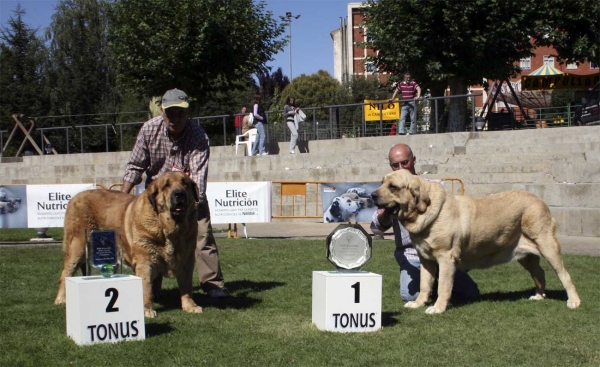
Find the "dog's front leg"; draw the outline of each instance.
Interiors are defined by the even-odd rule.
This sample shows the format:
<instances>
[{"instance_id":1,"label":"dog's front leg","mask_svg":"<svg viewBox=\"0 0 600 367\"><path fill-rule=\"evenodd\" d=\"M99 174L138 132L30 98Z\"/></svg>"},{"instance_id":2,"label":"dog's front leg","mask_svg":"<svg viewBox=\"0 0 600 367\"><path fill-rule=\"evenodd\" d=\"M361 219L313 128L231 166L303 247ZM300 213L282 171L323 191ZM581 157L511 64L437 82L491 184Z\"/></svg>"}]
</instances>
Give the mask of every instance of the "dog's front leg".
<instances>
[{"instance_id":1,"label":"dog's front leg","mask_svg":"<svg viewBox=\"0 0 600 367\"><path fill-rule=\"evenodd\" d=\"M428 301L430 296L434 281L437 269L436 262L420 258L421 262L420 277L420 290L419 295L415 301L411 301L406 303L403 307L410 308L416 308L424 306Z\"/></svg>"},{"instance_id":2,"label":"dog's front leg","mask_svg":"<svg viewBox=\"0 0 600 367\"><path fill-rule=\"evenodd\" d=\"M438 258L439 269L438 288L438 297L434 305L430 307L426 310L426 314L437 314L445 312L446 309L451 296L456 268L453 259L444 257Z\"/></svg>"},{"instance_id":3,"label":"dog's front leg","mask_svg":"<svg viewBox=\"0 0 600 367\"><path fill-rule=\"evenodd\" d=\"M144 313L145 317L150 318L154 318L157 314L153 307L152 277L151 269L149 265L142 262L137 261L135 272L136 276L142 278L143 291L144 307Z\"/></svg>"},{"instance_id":4,"label":"dog's front leg","mask_svg":"<svg viewBox=\"0 0 600 367\"><path fill-rule=\"evenodd\" d=\"M194 259L194 255L189 256L189 260L184 264L183 269L177 273L177 279L180 292L182 308L185 312L194 313L202 313L202 308L195 303L192 297L193 289L193 277Z\"/></svg>"}]
</instances>

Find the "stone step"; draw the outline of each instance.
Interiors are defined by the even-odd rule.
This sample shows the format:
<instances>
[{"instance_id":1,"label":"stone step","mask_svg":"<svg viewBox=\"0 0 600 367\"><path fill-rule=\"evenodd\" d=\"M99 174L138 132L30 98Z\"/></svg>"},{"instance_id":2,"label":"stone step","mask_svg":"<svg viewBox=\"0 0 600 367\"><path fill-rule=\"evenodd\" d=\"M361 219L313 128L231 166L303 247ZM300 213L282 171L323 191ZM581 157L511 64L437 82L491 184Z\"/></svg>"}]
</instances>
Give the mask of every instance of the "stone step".
<instances>
[{"instance_id":1,"label":"stone step","mask_svg":"<svg viewBox=\"0 0 600 367\"><path fill-rule=\"evenodd\" d=\"M496 131L479 133L475 138L469 140L469 145L484 145L488 144L492 145L496 145L499 141L504 140L506 144L511 144L516 145L524 142L531 143L539 143L548 144L582 142L595 142L600 141L600 128L597 126L587 126L585 127L569 127L549 129L529 130Z\"/></svg>"}]
</instances>

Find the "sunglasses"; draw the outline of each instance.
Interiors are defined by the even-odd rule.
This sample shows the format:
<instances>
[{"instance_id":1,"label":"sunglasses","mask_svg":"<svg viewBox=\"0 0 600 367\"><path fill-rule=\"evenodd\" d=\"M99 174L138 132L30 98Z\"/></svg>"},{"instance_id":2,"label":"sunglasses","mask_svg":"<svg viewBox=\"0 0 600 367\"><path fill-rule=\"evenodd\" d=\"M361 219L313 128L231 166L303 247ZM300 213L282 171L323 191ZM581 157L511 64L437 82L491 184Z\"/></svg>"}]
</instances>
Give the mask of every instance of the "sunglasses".
<instances>
[{"instance_id":1,"label":"sunglasses","mask_svg":"<svg viewBox=\"0 0 600 367\"><path fill-rule=\"evenodd\" d=\"M401 166L405 166L409 164L412 159L413 158L409 158L409 159L404 160L400 162L390 163L390 166L395 169L397 169L401 167Z\"/></svg>"}]
</instances>

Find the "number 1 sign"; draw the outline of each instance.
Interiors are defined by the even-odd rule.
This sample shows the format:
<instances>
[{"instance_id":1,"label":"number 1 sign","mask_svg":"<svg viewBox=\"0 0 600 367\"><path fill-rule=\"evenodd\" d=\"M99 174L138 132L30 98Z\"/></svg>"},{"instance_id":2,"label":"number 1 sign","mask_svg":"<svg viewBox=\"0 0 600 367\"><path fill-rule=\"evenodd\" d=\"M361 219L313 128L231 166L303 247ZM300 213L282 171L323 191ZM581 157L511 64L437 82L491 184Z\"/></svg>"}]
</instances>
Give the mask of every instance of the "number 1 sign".
<instances>
[{"instance_id":1,"label":"number 1 sign","mask_svg":"<svg viewBox=\"0 0 600 367\"><path fill-rule=\"evenodd\" d=\"M321 330L340 332L367 332L379 330L381 326L382 286L382 276L374 273L358 271L348 272L326 271L313 271L312 298L312 322Z\"/></svg>"},{"instance_id":2,"label":"number 1 sign","mask_svg":"<svg viewBox=\"0 0 600 367\"><path fill-rule=\"evenodd\" d=\"M144 320L142 278L136 276L128 275L115 275L109 278L99 276L71 277L66 277L66 305L67 335L80 345L145 339L145 325Z\"/></svg>"}]
</instances>

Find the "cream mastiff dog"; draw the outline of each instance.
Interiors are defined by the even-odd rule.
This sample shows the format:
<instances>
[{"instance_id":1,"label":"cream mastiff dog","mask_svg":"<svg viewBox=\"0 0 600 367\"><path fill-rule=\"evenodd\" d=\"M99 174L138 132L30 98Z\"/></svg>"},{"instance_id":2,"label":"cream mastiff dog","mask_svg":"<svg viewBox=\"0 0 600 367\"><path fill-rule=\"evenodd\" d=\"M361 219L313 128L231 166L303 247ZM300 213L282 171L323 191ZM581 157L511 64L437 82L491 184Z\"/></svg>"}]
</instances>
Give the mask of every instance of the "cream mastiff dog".
<instances>
[{"instance_id":1,"label":"cream mastiff dog","mask_svg":"<svg viewBox=\"0 0 600 367\"><path fill-rule=\"evenodd\" d=\"M530 273L534 281L536 290L532 300L542 300L545 296L545 281L544 272L540 265L540 256L544 257L554 269L567 292L569 308L577 308L581 302L575 287L560 255L560 244L555 235L556 225L546 204L535 195L522 191L510 191L479 198L454 195L448 192L439 184L422 179L406 170L400 170L386 175L382 185L371 194L377 206L391 211L408 231L419 255L422 264L421 273L420 294L416 300L406 303L404 307L415 308L424 306L429 299L437 270L439 264L438 298L434 305L425 310L429 314L441 313L446 310L453 286L455 269L467 270L477 268L486 268L516 259Z\"/></svg>"},{"instance_id":2,"label":"cream mastiff dog","mask_svg":"<svg viewBox=\"0 0 600 367\"><path fill-rule=\"evenodd\" d=\"M64 252L64 268L60 277L58 292L54 304L65 304L65 277L73 276L79 267L85 275L85 230L96 228L116 228L120 234L124 262L132 268L137 276L141 277L143 282L144 312L146 317L155 317L156 313L153 308L153 289L157 294L160 290L163 275L176 278L180 289L182 309L187 312L201 313L202 309L192 300L192 290L194 259L197 237L197 214L195 204L197 200L197 186L186 174L179 172L169 172L162 175L148 186L144 192L137 197L117 191L100 189L84 191L76 195L69 203L65 216L63 248Z\"/></svg>"}]
</instances>

